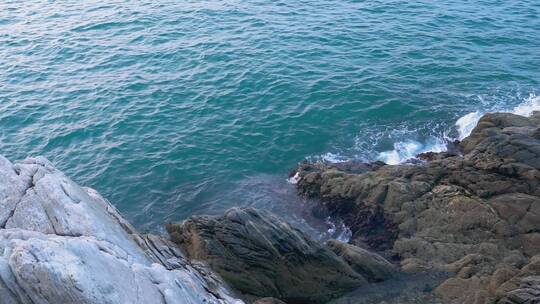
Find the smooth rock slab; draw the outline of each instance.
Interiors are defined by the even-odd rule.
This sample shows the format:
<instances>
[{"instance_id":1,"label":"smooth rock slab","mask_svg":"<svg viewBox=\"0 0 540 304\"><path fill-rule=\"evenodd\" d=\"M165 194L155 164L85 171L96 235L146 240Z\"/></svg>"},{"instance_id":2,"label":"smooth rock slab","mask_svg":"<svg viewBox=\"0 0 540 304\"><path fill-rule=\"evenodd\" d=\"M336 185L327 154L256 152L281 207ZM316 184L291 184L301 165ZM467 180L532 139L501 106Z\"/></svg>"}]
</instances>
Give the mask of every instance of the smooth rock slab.
<instances>
[{"instance_id":1,"label":"smooth rock slab","mask_svg":"<svg viewBox=\"0 0 540 304\"><path fill-rule=\"evenodd\" d=\"M0 303L13 304L100 304L104 303L117 304L137 303L141 304L166 303L244 303L231 297L219 278L203 266L189 263L178 249L172 243L158 236L140 236L114 207L95 190L80 187L55 168L45 158L31 158L15 164L15 166L0 155Z\"/></svg>"}]
</instances>

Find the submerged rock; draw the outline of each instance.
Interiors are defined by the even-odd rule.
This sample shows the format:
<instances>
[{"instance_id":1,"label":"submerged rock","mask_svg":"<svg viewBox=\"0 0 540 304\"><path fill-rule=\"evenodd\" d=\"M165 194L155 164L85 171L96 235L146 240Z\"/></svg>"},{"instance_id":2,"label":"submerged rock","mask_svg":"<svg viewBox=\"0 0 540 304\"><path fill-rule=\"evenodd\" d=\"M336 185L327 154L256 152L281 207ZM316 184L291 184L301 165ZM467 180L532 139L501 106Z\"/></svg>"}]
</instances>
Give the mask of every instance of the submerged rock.
<instances>
[{"instance_id":1,"label":"submerged rock","mask_svg":"<svg viewBox=\"0 0 540 304\"><path fill-rule=\"evenodd\" d=\"M471 134L459 144L461 153L442 153L423 156L424 162L413 164L365 166L371 170L355 172L327 163L301 164L295 173L298 191L307 196L319 198L321 203L333 216L341 219L353 232L352 243L367 246L400 260L402 270L407 272L440 271L448 272L453 275L434 291L446 303L539 303L540 269L535 266L536 257L540 251L540 113L536 112L530 117L498 113L485 115Z\"/></svg>"},{"instance_id":2,"label":"submerged rock","mask_svg":"<svg viewBox=\"0 0 540 304\"><path fill-rule=\"evenodd\" d=\"M324 245L313 240L305 234L267 212L248 208L232 208L222 216L196 216L177 224L171 224L167 226L172 241L180 245L185 251L190 259L205 261L233 287L245 294L260 297L275 297L290 304L299 303L324 303L366 283L366 279L360 274L356 272L342 259Z\"/></svg>"},{"instance_id":3,"label":"submerged rock","mask_svg":"<svg viewBox=\"0 0 540 304\"><path fill-rule=\"evenodd\" d=\"M80 187L55 168L44 158L33 158L13 164L0 155L0 298L2 303L11 304L56 304L149 303L243 303L230 296L220 279L202 266L189 263L178 249L169 241L158 236L138 234L120 215L112 205L94 190Z\"/></svg>"}]
</instances>

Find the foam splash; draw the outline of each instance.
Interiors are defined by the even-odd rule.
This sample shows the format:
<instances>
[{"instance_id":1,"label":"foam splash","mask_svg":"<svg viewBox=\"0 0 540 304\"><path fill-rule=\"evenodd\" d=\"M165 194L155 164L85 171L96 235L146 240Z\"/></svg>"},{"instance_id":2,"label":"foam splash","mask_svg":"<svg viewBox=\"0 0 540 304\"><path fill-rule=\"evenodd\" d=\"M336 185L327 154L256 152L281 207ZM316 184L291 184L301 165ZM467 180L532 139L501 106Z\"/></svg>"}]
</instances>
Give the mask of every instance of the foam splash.
<instances>
[{"instance_id":1,"label":"foam splash","mask_svg":"<svg viewBox=\"0 0 540 304\"><path fill-rule=\"evenodd\" d=\"M323 161L334 163L344 162L349 160L348 158L339 154L333 153L328 152L320 157Z\"/></svg>"},{"instance_id":2,"label":"foam splash","mask_svg":"<svg viewBox=\"0 0 540 304\"><path fill-rule=\"evenodd\" d=\"M433 137L425 144L412 140L394 143L394 150L382 152L378 155L377 159L385 162L391 165L402 163L410 159L415 158L418 154L426 152L442 152L447 150L447 142L452 140L452 138L439 138ZM536 96L535 94L531 94L525 101L510 110L500 109L492 109L489 111L477 111L469 113L459 118L455 124L458 134L457 139L461 140L470 135L473 130L483 115L489 112L507 112L523 116L530 116L535 111L540 111L540 96Z\"/></svg>"},{"instance_id":3,"label":"foam splash","mask_svg":"<svg viewBox=\"0 0 540 304\"><path fill-rule=\"evenodd\" d=\"M295 172L297 173L293 176L287 179L287 182L291 184L296 185L300 179L300 177L299 172Z\"/></svg>"},{"instance_id":4,"label":"foam splash","mask_svg":"<svg viewBox=\"0 0 540 304\"><path fill-rule=\"evenodd\" d=\"M518 115L525 116L527 117L532 115L534 111L540 111L540 96L537 96L533 94L531 94L523 103L513 108L511 112Z\"/></svg>"},{"instance_id":5,"label":"foam splash","mask_svg":"<svg viewBox=\"0 0 540 304\"><path fill-rule=\"evenodd\" d=\"M470 135L483 115L490 112L505 112L523 116L531 116L534 111L540 111L540 96L531 93L523 102L512 108L506 108L499 103L491 106L487 106L488 110L480 110L466 114L455 121L455 130L448 130L439 136L431 136L425 141L421 141L409 139L405 140L398 140L401 138L413 136L414 132L405 131L397 129L392 131L391 138L398 139L393 145L393 149L388 151L384 151L374 155L369 155L375 159L379 160L391 165L399 164L415 158L419 154L427 152L443 152L447 150L447 144L456 140L461 140ZM346 157L342 155L333 153L327 153L319 157L321 160L335 163L349 161L352 157ZM457 135L449 136L446 134L456 133L457 130ZM369 147L367 153L371 152L370 149L375 147ZM373 142L377 143L379 139L374 139ZM376 136L383 136L380 133Z\"/></svg>"},{"instance_id":6,"label":"foam splash","mask_svg":"<svg viewBox=\"0 0 540 304\"><path fill-rule=\"evenodd\" d=\"M457 120L455 124L458 131L458 139L461 140L468 136L472 131L479 121L483 114L479 111L474 111L476 112L469 113L461 117Z\"/></svg>"},{"instance_id":7,"label":"foam splash","mask_svg":"<svg viewBox=\"0 0 540 304\"><path fill-rule=\"evenodd\" d=\"M325 221L328 226L327 234L332 238L333 238L341 242L348 243L352 236L352 232L344 223L340 222L336 224L330 217L327 217Z\"/></svg>"},{"instance_id":8,"label":"foam splash","mask_svg":"<svg viewBox=\"0 0 540 304\"><path fill-rule=\"evenodd\" d=\"M458 140L461 140L470 135L470 134L482 116L485 114L494 111L488 111L484 112L480 111L476 111L465 115L458 119L455 124L458 130L459 134ZM535 94L531 94L524 102L516 106L510 110L495 110L501 112L506 112L528 117L531 116L534 111L540 111L540 96L536 96Z\"/></svg>"},{"instance_id":9,"label":"foam splash","mask_svg":"<svg viewBox=\"0 0 540 304\"><path fill-rule=\"evenodd\" d=\"M410 159L415 158L417 154L428 152L442 152L446 150L446 143L444 139L435 137L431 137L425 144L412 140L394 143L394 149L390 151L386 151L379 153L377 159L382 161L388 164L393 165L398 164Z\"/></svg>"}]
</instances>

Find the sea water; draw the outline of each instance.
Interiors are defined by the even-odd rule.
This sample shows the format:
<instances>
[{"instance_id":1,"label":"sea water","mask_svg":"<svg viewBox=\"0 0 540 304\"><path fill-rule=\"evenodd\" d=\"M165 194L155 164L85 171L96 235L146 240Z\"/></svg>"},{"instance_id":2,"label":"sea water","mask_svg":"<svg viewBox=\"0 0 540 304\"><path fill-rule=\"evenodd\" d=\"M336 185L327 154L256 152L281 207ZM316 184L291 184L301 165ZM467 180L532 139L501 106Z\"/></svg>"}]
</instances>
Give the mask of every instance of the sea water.
<instances>
[{"instance_id":1,"label":"sea water","mask_svg":"<svg viewBox=\"0 0 540 304\"><path fill-rule=\"evenodd\" d=\"M288 171L302 160L380 160L397 164L423 151L444 151L446 140L464 138L482 114L492 111L511 111L525 115L540 107L540 0L443 1L263 0L231 0L75 1L0 1L0 153L12 160L43 154L80 184L96 188L141 230L152 230L168 221L179 220L196 213L218 213L231 206L248 205L269 209L302 222L303 201L286 181Z\"/></svg>"}]
</instances>

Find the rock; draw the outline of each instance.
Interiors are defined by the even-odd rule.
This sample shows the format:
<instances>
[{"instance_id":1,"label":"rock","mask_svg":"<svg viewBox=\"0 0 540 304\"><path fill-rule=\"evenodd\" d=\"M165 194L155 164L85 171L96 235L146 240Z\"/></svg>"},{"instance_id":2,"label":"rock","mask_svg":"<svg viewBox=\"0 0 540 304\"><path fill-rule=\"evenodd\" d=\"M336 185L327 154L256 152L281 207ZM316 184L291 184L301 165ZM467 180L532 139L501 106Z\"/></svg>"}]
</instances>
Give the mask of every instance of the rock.
<instances>
[{"instance_id":1,"label":"rock","mask_svg":"<svg viewBox=\"0 0 540 304\"><path fill-rule=\"evenodd\" d=\"M439 295L443 299L444 303L468 303L472 304L477 303L485 303L487 299L483 287L487 282L478 277L474 276L474 277L465 279L463 278L450 278L437 287L435 294ZM479 297L483 301L478 301ZM488 303L494 301L490 300Z\"/></svg>"},{"instance_id":2,"label":"rock","mask_svg":"<svg viewBox=\"0 0 540 304\"><path fill-rule=\"evenodd\" d=\"M504 283L500 284L495 291L499 298L498 304L513 304L532 303L536 304L540 303L540 256L536 255L530 259L530 263L525 266L518 272L513 272L499 281L504 281Z\"/></svg>"},{"instance_id":3,"label":"rock","mask_svg":"<svg viewBox=\"0 0 540 304\"><path fill-rule=\"evenodd\" d=\"M159 236L139 235L111 204L94 190L80 187L55 168L45 158L31 158L14 165L0 155L0 297L3 303L36 304L75 303L79 304L126 303L243 303L231 297L221 280L202 266L189 263L180 251L169 241Z\"/></svg>"},{"instance_id":4,"label":"rock","mask_svg":"<svg viewBox=\"0 0 540 304\"><path fill-rule=\"evenodd\" d=\"M256 300L258 301L253 302L253 304L286 304L286 303L278 299L269 297L265 297L267 298L263 298Z\"/></svg>"},{"instance_id":5,"label":"rock","mask_svg":"<svg viewBox=\"0 0 540 304\"><path fill-rule=\"evenodd\" d=\"M172 240L184 249L190 259L206 261L232 287L245 294L260 297L274 297L289 303L323 303L354 289L366 283L366 279L352 270L350 266L325 246L313 240L305 234L267 212L248 208L231 208L222 216L195 216L181 223L168 225L167 228Z\"/></svg>"},{"instance_id":6,"label":"rock","mask_svg":"<svg viewBox=\"0 0 540 304\"><path fill-rule=\"evenodd\" d=\"M329 240L326 245L337 255L341 257L350 265L352 269L361 274L370 282L380 282L391 278L396 274L396 270L392 264L379 255L356 246L335 240Z\"/></svg>"},{"instance_id":7,"label":"rock","mask_svg":"<svg viewBox=\"0 0 540 304\"><path fill-rule=\"evenodd\" d=\"M419 156L425 161L396 165L375 165L355 166L370 169L357 171L345 170L336 165L322 162L301 164L294 173L296 177L296 186L300 194L319 199L321 205L334 217L342 220L353 232L351 243L377 250L384 256L400 258L402 270L407 273L437 271L449 272L452 277L438 287L436 294L447 303L533 303L540 285L536 278L540 273L536 270L524 275L524 269L536 269L531 266L533 258L540 253L540 135L540 112L536 112L530 117L499 113L485 114L469 137L465 138L452 153L430 153Z\"/></svg>"}]
</instances>

